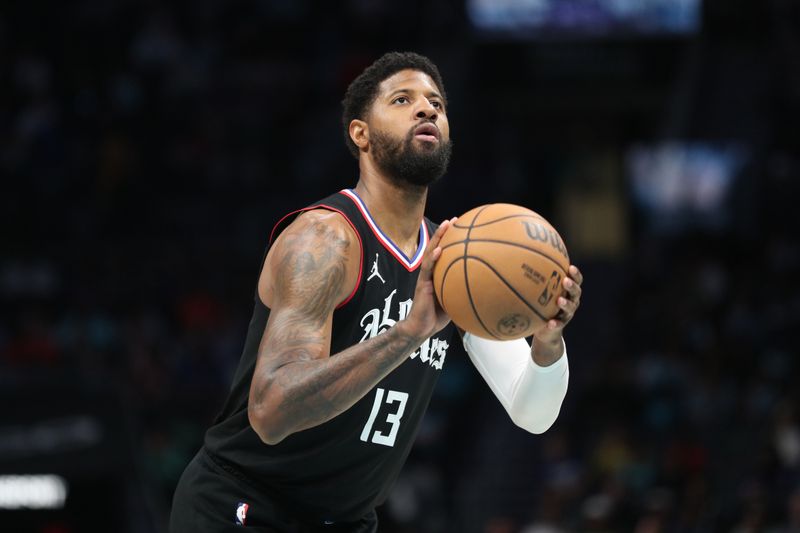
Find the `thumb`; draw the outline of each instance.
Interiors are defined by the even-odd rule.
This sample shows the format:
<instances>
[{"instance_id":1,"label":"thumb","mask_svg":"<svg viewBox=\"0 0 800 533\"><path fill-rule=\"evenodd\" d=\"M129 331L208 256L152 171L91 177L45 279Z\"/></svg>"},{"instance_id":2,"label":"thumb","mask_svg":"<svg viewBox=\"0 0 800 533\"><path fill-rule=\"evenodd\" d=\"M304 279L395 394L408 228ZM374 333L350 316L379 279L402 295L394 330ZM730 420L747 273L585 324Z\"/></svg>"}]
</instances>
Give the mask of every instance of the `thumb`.
<instances>
[{"instance_id":1,"label":"thumb","mask_svg":"<svg viewBox=\"0 0 800 533\"><path fill-rule=\"evenodd\" d=\"M444 220L430 239L425 252L425 256L421 265L420 278L425 279L432 279L432 274L433 266L438 258L441 254L441 249L439 245L442 238L447 229L451 225L451 220Z\"/></svg>"}]
</instances>

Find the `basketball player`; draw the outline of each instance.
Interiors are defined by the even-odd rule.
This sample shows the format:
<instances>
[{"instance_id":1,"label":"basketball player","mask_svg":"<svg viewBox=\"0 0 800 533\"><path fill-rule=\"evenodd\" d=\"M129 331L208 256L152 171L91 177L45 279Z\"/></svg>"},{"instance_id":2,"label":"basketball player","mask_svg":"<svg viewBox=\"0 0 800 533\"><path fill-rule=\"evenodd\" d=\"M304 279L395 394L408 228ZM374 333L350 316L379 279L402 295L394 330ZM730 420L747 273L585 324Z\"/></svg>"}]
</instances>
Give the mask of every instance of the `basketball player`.
<instances>
[{"instance_id":1,"label":"basketball player","mask_svg":"<svg viewBox=\"0 0 800 533\"><path fill-rule=\"evenodd\" d=\"M207 435L203 447L186 469L176 489L171 518L172 533L217 533L245 527L264 532L346 531L371 533L377 529L375 507L384 501L409 452L437 380L444 367L455 329L434 298L431 269L441 252L438 243L453 219L437 227L424 217L427 187L447 169L451 148L444 87L438 70L428 59L413 53L388 53L364 71L346 90L343 120L347 145L359 162L360 176L355 188L341 191L284 218L273 231L258 283L254 313L229 398ZM568 365L561 333L579 305L582 275L573 266L564 282L567 296L560 301L561 315L534 338L532 347L525 341L493 342L462 334L469 355L516 424L536 434L545 431L556 418L567 389Z\"/></svg>"}]
</instances>

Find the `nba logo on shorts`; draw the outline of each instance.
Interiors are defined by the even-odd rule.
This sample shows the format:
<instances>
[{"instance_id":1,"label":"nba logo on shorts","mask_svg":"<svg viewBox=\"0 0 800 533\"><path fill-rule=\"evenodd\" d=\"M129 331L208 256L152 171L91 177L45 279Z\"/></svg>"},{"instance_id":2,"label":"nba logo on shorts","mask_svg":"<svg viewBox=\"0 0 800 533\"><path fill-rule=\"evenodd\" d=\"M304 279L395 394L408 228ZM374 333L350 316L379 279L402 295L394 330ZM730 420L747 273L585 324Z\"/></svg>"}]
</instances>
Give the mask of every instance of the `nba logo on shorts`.
<instances>
[{"instance_id":1,"label":"nba logo on shorts","mask_svg":"<svg viewBox=\"0 0 800 533\"><path fill-rule=\"evenodd\" d=\"M249 504L242 502L237 503L236 516L236 524L241 526L245 525L247 510L248 512Z\"/></svg>"}]
</instances>

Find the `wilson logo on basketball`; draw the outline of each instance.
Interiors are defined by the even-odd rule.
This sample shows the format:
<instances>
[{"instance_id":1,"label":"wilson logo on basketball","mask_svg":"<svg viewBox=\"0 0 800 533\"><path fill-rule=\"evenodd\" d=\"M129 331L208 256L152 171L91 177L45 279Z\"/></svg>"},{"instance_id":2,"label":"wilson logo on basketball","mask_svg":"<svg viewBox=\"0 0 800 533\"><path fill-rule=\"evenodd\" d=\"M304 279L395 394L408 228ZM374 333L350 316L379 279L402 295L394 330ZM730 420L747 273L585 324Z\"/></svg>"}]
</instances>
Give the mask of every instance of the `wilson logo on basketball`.
<instances>
[{"instance_id":1,"label":"wilson logo on basketball","mask_svg":"<svg viewBox=\"0 0 800 533\"><path fill-rule=\"evenodd\" d=\"M555 230L540 223L526 220L521 222L525 228L527 235L534 240L545 243L549 243L552 247L564 256L567 257L566 247L558 234Z\"/></svg>"}]
</instances>

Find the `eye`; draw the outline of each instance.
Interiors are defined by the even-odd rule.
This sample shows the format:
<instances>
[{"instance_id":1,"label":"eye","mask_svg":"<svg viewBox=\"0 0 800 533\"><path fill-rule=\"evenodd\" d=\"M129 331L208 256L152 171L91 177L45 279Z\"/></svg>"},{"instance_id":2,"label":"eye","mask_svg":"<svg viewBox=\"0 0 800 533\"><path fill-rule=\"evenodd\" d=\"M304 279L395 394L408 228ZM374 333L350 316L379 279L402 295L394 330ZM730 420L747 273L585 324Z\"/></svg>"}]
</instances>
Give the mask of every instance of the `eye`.
<instances>
[{"instance_id":1,"label":"eye","mask_svg":"<svg viewBox=\"0 0 800 533\"><path fill-rule=\"evenodd\" d=\"M438 109L442 109L443 108L443 104L439 101L438 101L435 100L430 102L432 106Z\"/></svg>"},{"instance_id":2,"label":"eye","mask_svg":"<svg viewBox=\"0 0 800 533\"><path fill-rule=\"evenodd\" d=\"M409 99L405 96L399 96L392 101L392 103L396 103L403 104L408 103Z\"/></svg>"}]
</instances>

